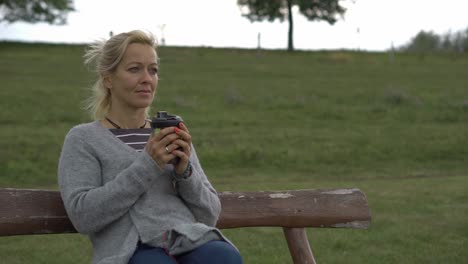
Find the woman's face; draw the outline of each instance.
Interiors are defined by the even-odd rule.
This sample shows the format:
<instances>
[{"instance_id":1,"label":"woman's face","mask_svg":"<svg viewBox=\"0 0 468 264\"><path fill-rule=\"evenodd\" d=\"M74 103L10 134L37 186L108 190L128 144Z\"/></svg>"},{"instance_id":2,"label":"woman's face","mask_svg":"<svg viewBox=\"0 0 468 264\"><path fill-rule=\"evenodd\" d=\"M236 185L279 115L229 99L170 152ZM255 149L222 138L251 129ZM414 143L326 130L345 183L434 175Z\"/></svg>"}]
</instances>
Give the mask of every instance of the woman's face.
<instances>
[{"instance_id":1,"label":"woman's face","mask_svg":"<svg viewBox=\"0 0 468 264\"><path fill-rule=\"evenodd\" d=\"M145 109L152 104L158 83L158 74L157 55L154 49L149 45L137 43L133 43L128 46L121 61L116 69L116 71L104 77L104 83L106 88L110 89L111 95L111 108L117 107L125 109Z\"/></svg>"}]
</instances>

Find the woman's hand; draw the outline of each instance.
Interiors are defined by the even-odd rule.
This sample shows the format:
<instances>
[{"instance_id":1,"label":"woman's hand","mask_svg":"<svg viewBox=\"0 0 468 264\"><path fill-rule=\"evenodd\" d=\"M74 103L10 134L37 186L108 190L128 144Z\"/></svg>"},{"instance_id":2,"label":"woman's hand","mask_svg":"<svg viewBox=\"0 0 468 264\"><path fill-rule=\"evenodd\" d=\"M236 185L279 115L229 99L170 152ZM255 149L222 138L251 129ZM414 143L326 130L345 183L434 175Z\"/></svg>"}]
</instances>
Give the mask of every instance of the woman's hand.
<instances>
[{"instance_id":1,"label":"woman's hand","mask_svg":"<svg viewBox=\"0 0 468 264\"><path fill-rule=\"evenodd\" d=\"M175 133L180 137L173 141L168 147L169 150L172 150L172 154L179 158L175 161L174 168L175 172L179 175L183 174L187 167L189 163L189 157L190 159L192 141L191 136L188 129L183 122L179 123L179 128L175 128Z\"/></svg>"},{"instance_id":2,"label":"woman's hand","mask_svg":"<svg viewBox=\"0 0 468 264\"><path fill-rule=\"evenodd\" d=\"M153 159L156 162L160 169L164 169L164 166L176 157L168 147L172 142L180 137L175 132L175 127L168 127L163 129L162 129L156 134L152 134L146 145L145 150Z\"/></svg>"},{"instance_id":3,"label":"woman's hand","mask_svg":"<svg viewBox=\"0 0 468 264\"><path fill-rule=\"evenodd\" d=\"M160 130L156 135L152 135L145 148L148 153L155 161L162 170L166 164L173 163L175 172L178 174L182 174L188 166L190 154L191 137L187 128L183 123L179 123L179 127L168 127Z\"/></svg>"}]
</instances>

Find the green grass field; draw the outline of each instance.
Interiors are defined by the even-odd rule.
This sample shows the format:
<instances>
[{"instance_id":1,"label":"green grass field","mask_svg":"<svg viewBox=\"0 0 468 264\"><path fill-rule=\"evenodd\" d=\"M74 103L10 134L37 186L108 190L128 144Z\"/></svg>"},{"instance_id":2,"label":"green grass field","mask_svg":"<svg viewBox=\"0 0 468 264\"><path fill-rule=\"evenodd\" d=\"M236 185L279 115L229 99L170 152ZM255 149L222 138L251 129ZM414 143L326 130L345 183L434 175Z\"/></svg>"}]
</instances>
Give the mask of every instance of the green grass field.
<instances>
[{"instance_id":1,"label":"green grass field","mask_svg":"<svg viewBox=\"0 0 468 264\"><path fill-rule=\"evenodd\" d=\"M397 54L392 62L388 54L344 51L295 52L200 48L160 47L161 64L158 97L152 111L163 110L182 115L189 127L204 169L218 191L281 190L319 188L359 188L367 194L373 217L370 230L322 229L308 229L308 235L318 263L468 263L468 54ZM0 187L37 188L56 189L56 166L65 134L75 124L90 120L81 108L94 79L82 64L83 46L8 43L0 43L0 122ZM1 263L90 263L91 248L87 238L76 234L0 238ZM240 249L246 263L292 263L280 228L246 228L223 231Z\"/></svg>"}]
</instances>

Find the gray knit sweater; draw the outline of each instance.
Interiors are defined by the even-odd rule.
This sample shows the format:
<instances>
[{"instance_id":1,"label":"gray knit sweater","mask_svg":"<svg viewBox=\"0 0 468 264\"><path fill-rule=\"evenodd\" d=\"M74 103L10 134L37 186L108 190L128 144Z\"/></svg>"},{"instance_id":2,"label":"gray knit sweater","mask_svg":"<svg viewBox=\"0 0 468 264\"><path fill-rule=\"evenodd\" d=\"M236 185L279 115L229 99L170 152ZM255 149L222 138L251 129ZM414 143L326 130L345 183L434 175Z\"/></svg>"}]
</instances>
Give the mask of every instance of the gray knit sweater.
<instances>
[{"instance_id":1,"label":"gray knit sweater","mask_svg":"<svg viewBox=\"0 0 468 264\"><path fill-rule=\"evenodd\" d=\"M93 263L106 264L126 264L136 248L138 241L158 247L164 247L174 254L189 250L200 241L213 239L216 234L222 235L215 227L221 208L220 202L216 192L208 180L201 167L193 146L190 159L193 167L192 176L187 179L175 180L171 175L173 168L170 164L162 171L145 151L137 152L117 138L97 121L90 123L78 125L70 130L65 139L59 162L58 179L61 194L67 212L76 229L81 233L89 235L93 246Z\"/></svg>"}]
</instances>

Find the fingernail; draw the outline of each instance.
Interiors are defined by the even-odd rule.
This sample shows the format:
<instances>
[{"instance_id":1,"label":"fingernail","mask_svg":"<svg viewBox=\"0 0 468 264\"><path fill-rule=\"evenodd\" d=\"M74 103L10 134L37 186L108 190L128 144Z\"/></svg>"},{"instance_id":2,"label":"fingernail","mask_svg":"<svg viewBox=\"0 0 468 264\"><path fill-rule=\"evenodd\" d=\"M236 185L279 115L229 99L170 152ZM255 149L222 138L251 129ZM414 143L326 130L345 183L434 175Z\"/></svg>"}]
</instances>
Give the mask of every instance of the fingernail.
<instances>
[{"instance_id":1,"label":"fingernail","mask_svg":"<svg viewBox=\"0 0 468 264\"><path fill-rule=\"evenodd\" d=\"M184 123L182 122L180 122L179 125L180 128L183 128L184 127Z\"/></svg>"},{"instance_id":2,"label":"fingernail","mask_svg":"<svg viewBox=\"0 0 468 264\"><path fill-rule=\"evenodd\" d=\"M175 129L175 133L177 133L177 135L180 131L180 129L176 127Z\"/></svg>"}]
</instances>

